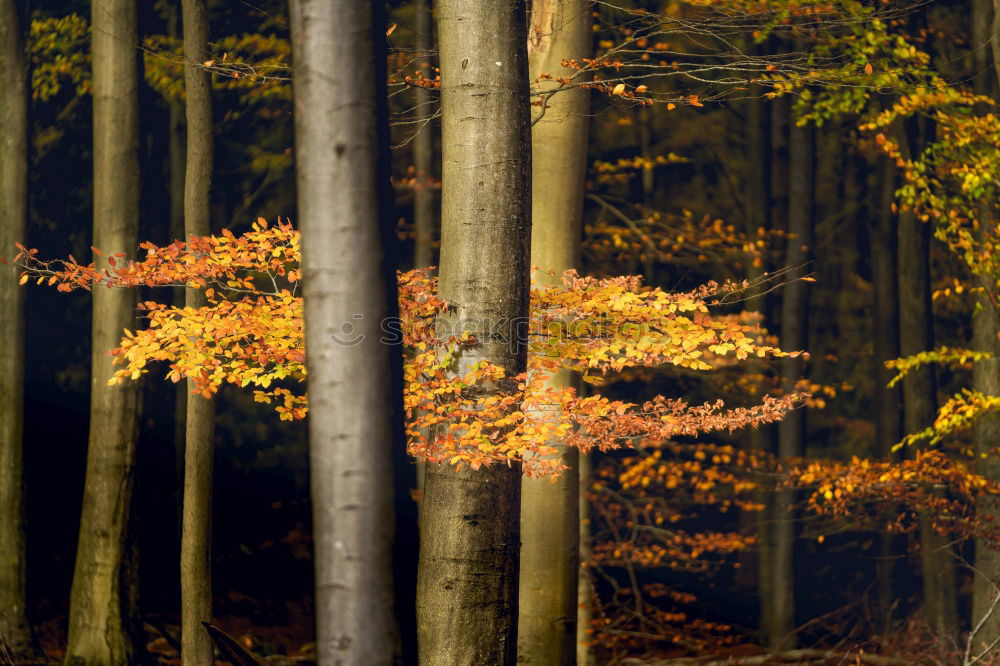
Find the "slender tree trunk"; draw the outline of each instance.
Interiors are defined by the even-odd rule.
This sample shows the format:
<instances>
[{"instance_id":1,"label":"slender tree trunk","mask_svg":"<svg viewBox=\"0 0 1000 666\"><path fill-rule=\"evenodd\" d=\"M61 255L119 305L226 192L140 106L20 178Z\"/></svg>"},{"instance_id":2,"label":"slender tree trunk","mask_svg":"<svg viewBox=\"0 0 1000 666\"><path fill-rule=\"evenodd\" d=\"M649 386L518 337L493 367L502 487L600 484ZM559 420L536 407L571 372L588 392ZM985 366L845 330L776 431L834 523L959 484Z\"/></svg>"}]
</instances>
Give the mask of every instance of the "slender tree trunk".
<instances>
[{"instance_id":1,"label":"slender tree trunk","mask_svg":"<svg viewBox=\"0 0 1000 666\"><path fill-rule=\"evenodd\" d=\"M768 202L769 225L771 229L786 230L788 225L789 169L789 121L791 113L789 100L783 97L775 100L770 104L770 182ZM772 637L782 631L775 624L775 582L774 577L776 553L775 494L766 488L757 494L758 502L764 507L758 514L758 586L761 609L760 624L760 636L762 641L770 646ZM753 449L774 453L774 427L763 425L750 431L750 444ZM768 315L767 298L761 297L748 304L748 309Z\"/></svg>"},{"instance_id":2,"label":"slender tree trunk","mask_svg":"<svg viewBox=\"0 0 1000 666\"><path fill-rule=\"evenodd\" d=\"M593 636L591 632L594 606L597 601L594 597L589 574L585 572L592 558L592 542L590 508L588 493L592 472L592 452L580 453L578 460L579 478L579 488L578 495L580 524L579 529L579 559L582 564L578 580L577 598L578 604L576 639L576 666L596 666L596 656Z\"/></svg>"},{"instance_id":3,"label":"slender tree trunk","mask_svg":"<svg viewBox=\"0 0 1000 666\"><path fill-rule=\"evenodd\" d=\"M901 212L898 221L898 246L897 281L899 290L900 330L900 354L910 356L933 348L933 318L930 293L930 224L922 222L911 210ZM921 555L925 615L931 629L948 645L957 638L958 622L955 561L948 538L937 533L931 526L931 515L920 515ZM937 384L933 368L925 367L908 375L903 384L904 430L908 433L917 432L933 422L937 405ZM899 125L899 142L904 151L909 151L909 137Z\"/></svg>"},{"instance_id":4,"label":"slender tree trunk","mask_svg":"<svg viewBox=\"0 0 1000 666\"><path fill-rule=\"evenodd\" d=\"M114 370L108 351L118 346L124 328L135 328L135 293L131 290L95 288L93 293L90 428L81 524L71 595L66 663L108 666L133 663L133 637L127 634L129 600L123 588L125 550L134 475L138 388L135 383L107 386ZM106 255L133 251L137 243L139 192L138 131L138 79L136 6L133 0L95 0L92 4L94 234L92 243ZM105 259L95 257L100 267Z\"/></svg>"},{"instance_id":5,"label":"slender tree trunk","mask_svg":"<svg viewBox=\"0 0 1000 666\"><path fill-rule=\"evenodd\" d=\"M25 580L26 570L24 530L23 435L24 333L24 291L18 284L18 270L13 265L0 265L0 373L0 644L6 644L14 656L28 656L32 651L32 637L26 614ZM3 0L0 10L0 38L3 50L0 61L0 84L4 93L0 102L0 256L12 257L16 252L15 243L25 244L28 184L28 60L25 52L23 7L15 0Z\"/></svg>"},{"instance_id":6,"label":"slender tree trunk","mask_svg":"<svg viewBox=\"0 0 1000 666\"><path fill-rule=\"evenodd\" d=\"M416 174L414 197L415 251L414 264L415 268L426 268L435 264L433 242L437 225L433 184L433 124L431 120L433 113L433 99L429 90L419 87L415 90L416 113L420 129L413 141L413 155ZM430 65L433 44L432 31L432 0L418 0L415 6L416 18L417 47L422 57L421 69L426 78L433 78Z\"/></svg>"},{"instance_id":7,"label":"slender tree trunk","mask_svg":"<svg viewBox=\"0 0 1000 666\"><path fill-rule=\"evenodd\" d=\"M201 624L212 621L211 549L211 520L214 431L214 403L198 394L194 381L187 379L188 393L186 400L183 513L182 521L181 564L182 657L186 666L212 666L214 662L212 640ZM210 235L210 193L213 158L213 131L210 74L201 64L209 59L207 6L205 0L182 0L185 65L184 72L186 101L185 110L187 132L184 192L184 229L186 237ZM187 288L185 302L186 307L199 308L208 304L203 290Z\"/></svg>"},{"instance_id":8,"label":"slender tree trunk","mask_svg":"<svg viewBox=\"0 0 1000 666\"><path fill-rule=\"evenodd\" d=\"M973 375L973 388L987 395L1000 396L1000 318L995 280L981 279L979 286L984 287L977 297L977 311L973 319L973 349L991 353L994 358L976 363ZM990 547L986 540L977 538L975 548L975 574L973 586L973 607L972 622L974 626L986 617L982 626L973 638L977 652L1000 639L1000 612L991 609L1000 591L1000 553ZM998 87L993 74L1000 76L1000 70L992 72L994 55L1000 52L1000 47L995 43L999 33L995 24L993 7L989 0L973 0L973 44L976 55L976 89L981 94L995 94ZM979 456L978 472L993 480L1000 480L1000 461L993 450L1000 445L1000 416L994 412L980 419L973 429L973 444ZM978 241L996 241L995 228L998 212L995 201L985 201L981 208ZM978 509L995 520L1000 519L1000 511L995 500L984 500Z\"/></svg>"},{"instance_id":9,"label":"slender tree trunk","mask_svg":"<svg viewBox=\"0 0 1000 666\"><path fill-rule=\"evenodd\" d=\"M395 311L395 272L387 249L389 208L384 54L385 28L381 4L354 0L294 0L291 8L295 71L295 114L298 208L302 234L306 345L310 404L309 429L315 552L317 645L320 664L391 664L396 640L393 613L392 547L395 519L393 509L393 461L394 421L403 417L392 394L399 347L381 343L380 324Z\"/></svg>"},{"instance_id":10,"label":"slender tree trunk","mask_svg":"<svg viewBox=\"0 0 1000 666\"><path fill-rule=\"evenodd\" d=\"M870 230L873 303L872 337L873 343L873 374L875 378L874 415L876 428L874 454L881 459L893 458L893 447L902 439L902 415L901 393L899 387L887 388L894 373L885 366L885 362L899 357L899 328L896 273L897 220L891 208L894 199L896 166L887 158L882 158L877 182L879 198L877 207L871 216ZM896 536L882 530L879 534L879 558L876 566L877 588L883 631L888 631L892 618L892 610L896 601L895 578Z\"/></svg>"},{"instance_id":11,"label":"slender tree trunk","mask_svg":"<svg viewBox=\"0 0 1000 666\"><path fill-rule=\"evenodd\" d=\"M168 175L170 210L170 241L186 239L184 228L184 206L185 154L184 122L185 108L181 100L169 100L168 105ZM186 433L186 411L188 387L186 382L178 382L175 386L174 442L176 466L177 512L178 539L181 533L183 517L184 456ZM169 37L179 37L180 8L176 3L170 3L168 7L167 30ZM183 287L174 287L172 303L183 306L186 291Z\"/></svg>"},{"instance_id":12,"label":"slender tree trunk","mask_svg":"<svg viewBox=\"0 0 1000 666\"><path fill-rule=\"evenodd\" d=\"M523 0L442 0L436 8L442 76L442 238L439 294L453 306L441 323L451 331L467 330L481 342L456 359L456 372L463 372L475 363L486 359L501 366L511 378L525 370L526 347L517 330L528 314L531 162L526 19ZM427 464L420 528L421 533L417 612L420 663L425 666L467 664L514 664L517 642L520 492L520 466L493 465L474 471L465 466L459 469L446 464ZM485 391L516 391L516 385L507 380Z\"/></svg>"},{"instance_id":13,"label":"slender tree trunk","mask_svg":"<svg viewBox=\"0 0 1000 666\"><path fill-rule=\"evenodd\" d=\"M555 81L538 79L543 74L572 76L560 64L563 59L590 58L593 33L590 27L590 3L585 0L533 0L530 5L530 21L528 43L529 78L537 83L543 104L535 113L539 119L532 128L532 255L533 279L538 286L561 284L561 275L578 264L587 151L589 92L579 87L552 93L560 87ZM560 460L567 468L554 483L549 479L522 478L521 530L522 538L519 593L518 664L573 665L576 654L576 632L579 567L579 479L577 450L558 446ZM553 376L548 384L555 389L567 388L572 382L571 373L564 371Z\"/></svg>"},{"instance_id":14,"label":"slender tree trunk","mask_svg":"<svg viewBox=\"0 0 1000 666\"><path fill-rule=\"evenodd\" d=\"M798 127L793 124L790 132L788 170L789 184L787 246L785 260L787 266L794 269L789 276L790 282L784 287L781 308L781 347L787 351L805 349L808 320L806 283L797 279L809 273L808 262L811 252L814 209L814 170L815 136L811 127ZM774 510L774 557L772 561L772 598L771 623L768 644L772 650L793 649L796 643L794 594L795 490L786 489L777 491ZM792 410L778 425L778 454L781 459L803 456L804 416L803 410ZM802 376L804 363L800 357L781 359L782 389L787 392L793 391L796 381Z\"/></svg>"}]
</instances>

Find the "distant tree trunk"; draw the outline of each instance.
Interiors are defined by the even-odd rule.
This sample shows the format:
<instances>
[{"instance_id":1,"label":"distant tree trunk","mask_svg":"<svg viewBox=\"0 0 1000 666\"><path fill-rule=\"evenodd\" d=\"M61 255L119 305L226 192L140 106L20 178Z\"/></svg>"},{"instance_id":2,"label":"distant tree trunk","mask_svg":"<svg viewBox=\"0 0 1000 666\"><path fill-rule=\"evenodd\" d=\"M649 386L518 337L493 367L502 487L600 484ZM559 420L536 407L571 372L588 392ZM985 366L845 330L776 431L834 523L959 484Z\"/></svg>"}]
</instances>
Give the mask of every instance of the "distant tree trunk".
<instances>
[{"instance_id":1,"label":"distant tree trunk","mask_svg":"<svg viewBox=\"0 0 1000 666\"><path fill-rule=\"evenodd\" d=\"M934 348L930 284L930 224L922 221L910 210L900 212L898 220L898 249L897 277L900 318L900 353L905 357ZM931 528L931 516L920 515L921 557L925 615L931 629L944 641L957 640L958 620L956 582L956 565L949 539ZM937 383L933 368L925 367L909 374L903 381L904 430L908 433L917 432L932 423L936 415L937 399ZM900 148L908 153L910 138L901 124L898 131Z\"/></svg>"},{"instance_id":2,"label":"distant tree trunk","mask_svg":"<svg viewBox=\"0 0 1000 666\"><path fill-rule=\"evenodd\" d=\"M973 388L987 395L1000 396L1000 315L998 311L996 284L994 280L982 279L979 284L983 289L977 295L977 311L973 319L973 349L991 353L994 358L974 364ZM988 615L985 622L973 638L977 652L1000 639L1000 608L992 608L1000 591L1000 552L992 549L985 539L977 539L975 549L975 568L972 622L974 626ZM981 94L992 94L997 98L998 83L992 76L1000 76L1000 69L993 73L993 61L1000 49L996 42L1000 33L994 19L994 11L989 0L973 0L973 44L976 55L976 89ZM994 412L979 420L973 430L974 447L980 456L978 472L995 481L1000 480L1000 460L993 451L1000 443L1000 416ZM980 213L979 241L987 240L988 229L995 224L998 212L995 201L985 201ZM1000 513L995 500L984 500L978 511L1000 520Z\"/></svg>"},{"instance_id":3,"label":"distant tree trunk","mask_svg":"<svg viewBox=\"0 0 1000 666\"><path fill-rule=\"evenodd\" d=\"M167 102L168 108L168 178L170 209L170 240L184 240L184 204L185 154L184 122L185 108L181 100L172 99ZM188 387L186 382L178 382L175 386L174 440L176 461L177 501L177 527L179 538L183 517L184 454L186 433L186 408ZM176 38L180 37L180 10L177 3L170 2L167 11L167 32L169 36ZM183 305L186 291L183 287L174 287L172 304Z\"/></svg>"},{"instance_id":4,"label":"distant tree trunk","mask_svg":"<svg viewBox=\"0 0 1000 666\"><path fill-rule=\"evenodd\" d=\"M123 589L125 547L133 487L137 413L138 387L134 382L112 387L106 384L115 371L107 351L118 346L124 329L135 327L135 293L131 290L95 288L93 293L90 425L82 515L70 603L66 664L109 665L133 663L133 637L128 635L129 598ZM134 252L137 242L139 195L138 128L138 79L136 6L133 0L94 0L92 4L94 244L107 256L117 252ZM98 266L106 265L103 258L95 257Z\"/></svg>"},{"instance_id":5,"label":"distant tree trunk","mask_svg":"<svg viewBox=\"0 0 1000 666\"><path fill-rule=\"evenodd\" d=\"M558 457L567 468L556 480L522 478L521 531L522 538L519 593L518 664L573 665L575 656L579 559L579 495L578 450L559 447ZM589 93L580 87L545 95L560 87L553 79L537 83L544 106L534 112L539 119L532 128L532 262L534 282L540 286L561 284L562 273L578 265L587 152ZM580 59L591 57L593 33L590 27L590 3L585 0L533 0L530 5L528 52L530 81L537 81L542 74L573 75L559 64L565 58ZM556 389L568 388L572 381L571 373L564 371L553 376L548 385Z\"/></svg>"},{"instance_id":6,"label":"distant tree trunk","mask_svg":"<svg viewBox=\"0 0 1000 666\"><path fill-rule=\"evenodd\" d=\"M579 478L579 490L578 495L580 527L579 559L583 565L578 576L578 587L577 596L578 604L576 650L576 666L596 666L596 658L593 636L591 632L594 606L596 602L591 585L590 575L584 572L592 557L592 540L588 491L592 473L592 452L580 453L578 460Z\"/></svg>"},{"instance_id":7,"label":"distant tree trunk","mask_svg":"<svg viewBox=\"0 0 1000 666\"><path fill-rule=\"evenodd\" d=\"M469 330L481 342L458 357L455 370L462 373L479 360L488 360L503 367L510 378L525 370L526 346L516 330L528 314L531 162L526 19L523 0L441 0L436 9L442 76L442 241L440 267L440 295L454 307L442 322L452 331ZM468 466L457 469L445 463L427 465L422 511L417 611L420 664L424 666L467 664L515 664L517 642L520 492L520 466L492 465L473 472ZM516 390L508 380L491 390Z\"/></svg>"},{"instance_id":8,"label":"distant tree trunk","mask_svg":"<svg viewBox=\"0 0 1000 666\"><path fill-rule=\"evenodd\" d=\"M880 161L880 171L877 177L878 205L870 218L870 228L873 304L872 332L873 348L873 374L875 378L874 415L876 429L874 453L880 459L894 458L892 447L902 439L902 410L900 387L887 388L894 373L885 366L885 362L899 357L899 322L896 267L897 221L892 209L894 197L896 166L886 157ZM892 608L896 601L895 586L895 544L898 538L883 530L879 535L879 557L876 570L879 603L882 616L882 630L888 630L892 617Z\"/></svg>"},{"instance_id":9,"label":"distant tree trunk","mask_svg":"<svg viewBox=\"0 0 1000 666\"><path fill-rule=\"evenodd\" d=\"M0 365L0 641L8 646L14 656L27 656L33 651L31 631L26 617L23 459L24 291L18 284L18 270L12 265L0 266ZM25 244L28 183L28 59L25 51L23 7L15 0L3 0L0 10L0 38L3 50L0 56L0 86L4 92L0 101L0 195L0 256L11 257L16 253L15 242Z\"/></svg>"},{"instance_id":10,"label":"distant tree trunk","mask_svg":"<svg viewBox=\"0 0 1000 666\"><path fill-rule=\"evenodd\" d=\"M811 252L814 209L815 136L812 127L800 127L793 124L790 132L788 172L789 176L788 222L785 262L790 269L789 282L783 289L781 308L781 348L786 351L805 349L808 326L807 284L799 279L809 272L808 263ZM794 594L795 490L783 489L776 493L773 520L774 558L772 562L772 597L771 622L768 645L771 649L793 649L796 643ZM778 425L778 454L781 459L803 456L805 427L803 410L791 410ZM803 371L803 360L798 357L781 359L780 365L783 391L792 392Z\"/></svg>"},{"instance_id":11,"label":"distant tree trunk","mask_svg":"<svg viewBox=\"0 0 1000 666\"><path fill-rule=\"evenodd\" d=\"M414 197L415 250L414 261L415 268L427 268L435 264L433 242L437 225L434 190L432 186L434 149L433 145L432 96L429 90L419 87L415 89L416 109L419 130L413 141L413 153L416 179ZM433 78L430 64L433 45L432 32L432 0L418 0L415 5L416 17L417 48L422 57L421 70L426 78Z\"/></svg>"},{"instance_id":12,"label":"distant tree trunk","mask_svg":"<svg viewBox=\"0 0 1000 666\"><path fill-rule=\"evenodd\" d=\"M789 121L791 112L790 103L787 98L782 97L770 102L770 160L768 198L767 206L770 230L786 230L788 225L789 169ZM775 628L775 595L774 566L776 551L774 514L776 497L774 493L766 489L757 494L757 500L764 507L758 514L758 587L761 610L759 632L762 642L770 645L771 637L782 630ZM750 448L774 454L774 428L763 424L750 432ZM748 305L749 310L763 313L766 324L769 313L767 298L754 298Z\"/></svg>"},{"instance_id":13,"label":"distant tree trunk","mask_svg":"<svg viewBox=\"0 0 1000 666\"><path fill-rule=\"evenodd\" d=\"M181 546L181 571L182 657L186 666L212 666L214 661L212 640L201 623L212 622L211 545L211 520L214 431L214 403L198 394L194 381L188 378L186 402L183 511ZM202 65L209 58L207 9L205 0L182 0L185 65L184 70L187 134L184 191L184 237L209 235L211 231L210 218L210 193L213 158L213 129L210 74ZM188 307L199 308L208 304L203 290L188 288L184 304Z\"/></svg>"},{"instance_id":14,"label":"distant tree trunk","mask_svg":"<svg viewBox=\"0 0 1000 666\"><path fill-rule=\"evenodd\" d=\"M386 247L390 235L385 78L385 25L381 5L360 0L294 0L291 5L294 68L296 168L303 255L303 272L309 401L309 432L315 551L317 650L320 664L392 664L396 635L393 614L392 546L395 520L393 509L393 441L402 412L394 410L394 372L400 371L399 346L380 343L382 322L395 312L395 269Z\"/></svg>"}]
</instances>

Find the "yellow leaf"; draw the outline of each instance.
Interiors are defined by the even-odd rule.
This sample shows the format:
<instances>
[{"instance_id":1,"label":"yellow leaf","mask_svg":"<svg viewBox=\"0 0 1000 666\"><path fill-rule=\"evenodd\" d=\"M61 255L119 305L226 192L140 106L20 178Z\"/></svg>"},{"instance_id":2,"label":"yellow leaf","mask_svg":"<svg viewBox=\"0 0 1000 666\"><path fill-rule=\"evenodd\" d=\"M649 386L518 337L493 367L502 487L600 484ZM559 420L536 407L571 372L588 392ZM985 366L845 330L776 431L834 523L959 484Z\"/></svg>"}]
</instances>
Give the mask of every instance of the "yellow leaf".
<instances>
[{"instance_id":1,"label":"yellow leaf","mask_svg":"<svg viewBox=\"0 0 1000 666\"><path fill-rule=\"evenodd\" d=\"M625 89L625 83L619 83L613 88L612 94L616 95L620 95L624 93Z\"/></svg>"}]
</instances>

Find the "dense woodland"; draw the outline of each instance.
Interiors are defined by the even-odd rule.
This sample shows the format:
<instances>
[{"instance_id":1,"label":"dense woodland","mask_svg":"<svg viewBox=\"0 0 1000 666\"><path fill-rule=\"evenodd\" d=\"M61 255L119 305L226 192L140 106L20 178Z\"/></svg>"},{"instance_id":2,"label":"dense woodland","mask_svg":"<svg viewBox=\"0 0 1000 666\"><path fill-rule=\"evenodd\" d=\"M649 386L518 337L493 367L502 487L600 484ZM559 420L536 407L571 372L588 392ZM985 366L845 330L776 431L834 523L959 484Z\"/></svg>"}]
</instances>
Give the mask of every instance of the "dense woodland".
<instances>
[{"instance_id":1,"label":"dense woodland","mask_svg":"<svg viewBox=\"0 0 1000 666\"><path fill-rule=\"evenodd\" d=\"M1000 664L1000 0L154 0L0 0L0 664L218 664L425 665Z\"/></svg>"}]
</instances>

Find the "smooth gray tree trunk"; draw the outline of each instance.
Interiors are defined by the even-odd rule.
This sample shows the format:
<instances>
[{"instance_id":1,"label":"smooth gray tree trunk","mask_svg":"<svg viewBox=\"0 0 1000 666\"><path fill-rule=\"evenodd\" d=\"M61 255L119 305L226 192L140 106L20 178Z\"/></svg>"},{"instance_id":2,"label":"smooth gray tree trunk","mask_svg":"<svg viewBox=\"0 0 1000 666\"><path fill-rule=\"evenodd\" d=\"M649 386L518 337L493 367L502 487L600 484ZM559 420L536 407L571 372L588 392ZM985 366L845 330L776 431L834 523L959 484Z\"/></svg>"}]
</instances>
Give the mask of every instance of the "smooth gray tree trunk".
<instances>
[{"instance_id":1,"label":"smooth gray tree trunk","mask_svg":"<svg viewBox=\"0 0 1000 666\"><path fill-rule=\"evenodd\" d=\"M442 321L442 327L455 332L470 331L480 343L460 353L455 370L461 374L475 363L486 359L503 367L510 378L525 370L526 348L516 329L528 312L531 223L531 159L526 17L523 0L440 0L436 10L442 78L442 238L440 268L440 295L453 306ZM419 655L421 666L454 666L458 664L506 665L515 663L517 642L520 494L520 466L495 464L476 470L428 463L420 524L421 535L417 608ZM512 380L480 391L517 390Z\"/></svg>"},{"instance_id":2,"label":"smooth gray tree trunk","mask_svg":"<svg viewBox=\"0 0 1000 666\"><path fill-rule=\"evenodd\" d=\"M26 616L23 455L24 313L24 290L18 284L19 269L9 264L0 266L0 409L0 640L16 656L28 656L32 651L32 635ZM15 243L25 244L28 182L28 59L25 50L23 9L16 0L3 0L0 10L0 85L4 92L0 100L0 255L9 259L17 253Z\"/></svg>"},{"instance_id":3,"label":"smooth gray tree trunk","mask_svg":"<svg viewBox=\"0 0 1000 666\"><path fill-rule=\"evenodd\" d=\"M399 346L380 343L380 324L393 310L394 269L384 248L386 219L382 206L391 206L387 188L384 84L384 21L378 4L359 0L294 0L291 4L294 74L296 169L302 246L309 403L309 429L313 516L317 651L319 664L392 664L395 643L392 568L393 517L393 421L403 415L393 412L393 354L400 354Z\"/></svg>"},{"instance_id":4,"label":"smooth gray tree trunk","mask_svg":"<svg viewBox=\"0 0 1000 666\"><path fill-rule=\"evenodd\" d=\"M124 328L134 328L136 296L133 290L97 288L93 292L90 420L83 507L70 602L68 640L65 662L69 665L116 666L132 663L134 658L133 637L129 635L130 598L124 586L127 529L133 488L138 399L138 384L128 382L117 386L107 386L115 370L108 352L119 345ZM117 252L133 253L137 243L139 204L138 115L138 71L135 0L93 0L92 5L94 244L106 257ZM99 268L106 260L95 256Z\"/></svg>"},{"instance_id":5,"label":"smooth gray tree trunk","mask_svg":"<svg viewBox=\"0 0 1000 666\"><path fill-rule=\"evenodd\" d=\"M212 622L211 543L212 486L215 404L197 393L194 381L188 378L186 402L183 507L181 548L181 571L182 657L186 666L210 666L214 665L213 642L201 623ZM185 60L184 75L185 90L186 150L184 193L184 229L186 237L210 235L210 194L213 159L213 131L210 75L202 63L209 59L207 0L182 0L183 36ZM203 290L188 288L185 295L185 306L195 308L204 307L207 303Z\"/></svg>"},{"instance_id":6,"label":"smooth gray tree trunk","mask_svg":"<svg viewBox=\"0 0 1000 666\"><path fill-rule=\"evenodd\" d=\"M534 107L535 123L532 129L532 256L533 280L538 287L562 284L562 273L578 266L589 127L589 92L581 88L560 89L554 78L575 73L560 66L563 59L584 59L592 54L590 3L585 0L535 0L531 1L528 43L529 75L545 107ZM568 468L555 480L524 477L522 481L521 528L522 537L519 594L518 664L573 665L575 656L579 562L579 481L577 450L559 446L560 461ZM562 371L553 376L548 384L555 389L567 388L572 382L571 372ZM539 80L542 74L552 75L553 79Z\"/></svg>"}]
</instances>

